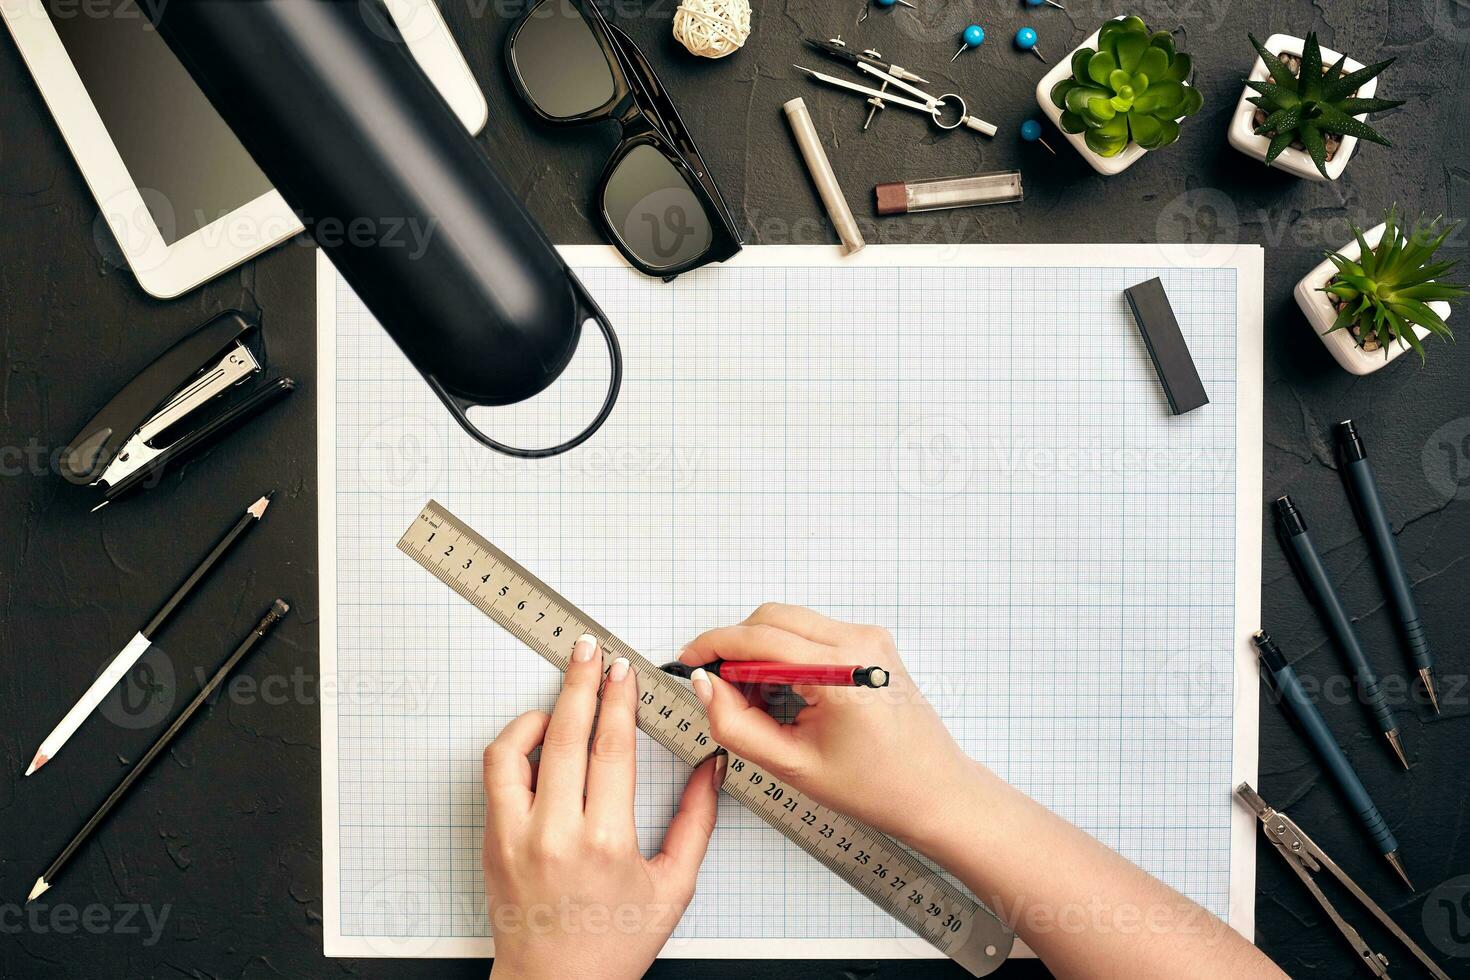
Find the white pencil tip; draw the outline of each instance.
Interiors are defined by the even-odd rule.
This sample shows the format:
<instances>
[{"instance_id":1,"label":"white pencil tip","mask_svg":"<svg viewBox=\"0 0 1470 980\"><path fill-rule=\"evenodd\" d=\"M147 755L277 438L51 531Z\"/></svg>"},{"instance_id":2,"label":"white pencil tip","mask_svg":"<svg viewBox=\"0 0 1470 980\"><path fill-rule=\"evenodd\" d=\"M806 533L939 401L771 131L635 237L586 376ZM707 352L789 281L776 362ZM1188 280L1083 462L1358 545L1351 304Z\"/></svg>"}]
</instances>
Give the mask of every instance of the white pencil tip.
<instances>
[{"instance_id":1,"label":"white pencil tip","mask_svg":"<svg viewBox=\"0 0 1470 980\"><path fill-rule=\"evenodd\" d=\"M49 758L42 753L37 753L30 764L25 774L27 776L31 775L48 762Z\"/></svg>"},{"instance_id":2,"label":"white pencil tip","mask_svg":"<svg viewBox=\"0 0 1470 980\"><path fill-rule=\"evenodd\" d=\"M36 881L27 899L27 903L33 901L49 889L50 885L45 881L44 877L40 877Z\"/></svg>"}]
</instances>

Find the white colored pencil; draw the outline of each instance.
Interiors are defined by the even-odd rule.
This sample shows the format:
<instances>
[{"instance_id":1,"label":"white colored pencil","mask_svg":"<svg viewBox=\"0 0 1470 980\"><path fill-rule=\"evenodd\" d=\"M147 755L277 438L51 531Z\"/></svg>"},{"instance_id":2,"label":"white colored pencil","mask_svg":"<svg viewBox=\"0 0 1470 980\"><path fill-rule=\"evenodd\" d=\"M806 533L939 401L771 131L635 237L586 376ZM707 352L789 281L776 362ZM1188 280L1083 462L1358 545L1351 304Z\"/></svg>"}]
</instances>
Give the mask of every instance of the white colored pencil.
<instances>
[{"instance_id":1,"label":"white colored pencil","mask_svg":"<svg viewBox=\"0 0 1470 980\"><path fill-rule=\"evenodd\" d=\"M53 759L67 741L87 718L96 710L108 693L133 667L152 644L152 638L174 612L185 601L219 561L247 531L259 522L270 502L272 492L255 501L217 543L153 617L124 647L42 742L24 775L29 776Z\"/></svg>"}]
</instances>

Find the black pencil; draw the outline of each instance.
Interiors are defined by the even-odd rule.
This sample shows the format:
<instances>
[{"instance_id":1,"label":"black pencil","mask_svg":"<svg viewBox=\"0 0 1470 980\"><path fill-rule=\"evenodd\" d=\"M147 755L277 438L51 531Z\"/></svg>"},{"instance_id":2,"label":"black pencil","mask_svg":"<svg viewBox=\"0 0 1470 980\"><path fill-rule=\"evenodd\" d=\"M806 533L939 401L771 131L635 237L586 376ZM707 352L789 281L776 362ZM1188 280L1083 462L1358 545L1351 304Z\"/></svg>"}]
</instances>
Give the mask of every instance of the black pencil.
<instances>
[{"instance_id":1,"label":"black pencil","mask_svg":"<svg viewBox=\"0 0 1470 980\"><path fill-rule=\"evenodd\" d=\"M28 904L50 888L55 877L132 786L235 667L289 610L289 604L278 598L265 615L186 707L127 774L96 811L37 880L27 899Z\"/></svg>"}]
</instances>

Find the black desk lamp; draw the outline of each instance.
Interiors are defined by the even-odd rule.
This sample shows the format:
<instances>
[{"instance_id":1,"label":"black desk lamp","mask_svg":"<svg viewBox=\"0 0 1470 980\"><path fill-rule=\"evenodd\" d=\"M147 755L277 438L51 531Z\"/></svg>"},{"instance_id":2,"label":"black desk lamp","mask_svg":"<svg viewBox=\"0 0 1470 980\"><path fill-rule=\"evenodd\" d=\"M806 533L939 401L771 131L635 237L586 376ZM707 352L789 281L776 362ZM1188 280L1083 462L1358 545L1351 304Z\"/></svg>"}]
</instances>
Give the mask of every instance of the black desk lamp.
<instances>
[{"instance_id":1,"label":"black desk lamp","mask_svg":"<svg viewBox=\"0 0 1470 980\"><path fill-rule=\"evenodd\" d=\"M545 457L569 450L589 438L608 417L619 392L622 369L619 342L606 318L411 56L381 0L174 0L162 8L159 27L166 40L350 285L469 434L489 448L518 457ZM596 320L608 343L613 372L600 413L583 432L561 445L536 449L512 448L489 437L467 418L468 408L516 403L547 389L571 361L587 319ZM417 221L429 234L421 255L367 236L318 234L320 223L339 230L362 218L379 222Z\"/></svg>"}]
</instances>

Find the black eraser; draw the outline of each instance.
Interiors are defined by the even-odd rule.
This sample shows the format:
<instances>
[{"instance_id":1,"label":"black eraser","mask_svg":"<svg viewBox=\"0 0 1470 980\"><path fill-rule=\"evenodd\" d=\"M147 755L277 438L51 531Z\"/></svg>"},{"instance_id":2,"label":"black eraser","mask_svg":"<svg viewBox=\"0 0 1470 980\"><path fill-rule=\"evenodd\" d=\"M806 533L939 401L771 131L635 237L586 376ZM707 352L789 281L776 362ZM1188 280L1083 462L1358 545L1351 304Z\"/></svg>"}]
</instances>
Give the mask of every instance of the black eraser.
<instances>
[{"instance_id":1,"label":"black eraser","mask_svg":"<svg viewBox=\"0 0 1470 980\"><path fill-rule=\"evenodd\" d=\"M1208 404L1209 400L1160 279L1155 278L1126 289L1125 294L1161 382L1173 414L1180 415Z\"/></svg>"}]
</instances>

